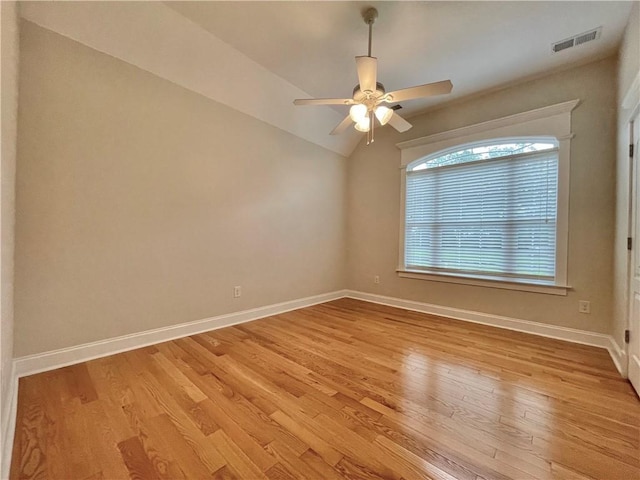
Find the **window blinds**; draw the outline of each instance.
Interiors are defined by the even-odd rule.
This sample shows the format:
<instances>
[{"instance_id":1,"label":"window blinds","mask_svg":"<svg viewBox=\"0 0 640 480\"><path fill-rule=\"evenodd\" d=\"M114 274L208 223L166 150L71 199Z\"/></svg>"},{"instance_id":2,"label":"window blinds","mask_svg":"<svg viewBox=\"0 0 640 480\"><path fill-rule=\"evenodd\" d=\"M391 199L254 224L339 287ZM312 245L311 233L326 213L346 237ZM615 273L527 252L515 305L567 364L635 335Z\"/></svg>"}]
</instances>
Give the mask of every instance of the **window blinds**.
<instances>
[{"instance_id":1,"label":"window blinds","mask_svg":"<svg viewBox=\"0 0 640 480\"><path fill-rule=\"evenodd\" d=\"M555 150L531 153L407 172L406 184L405 267L410 270L422 270L479 275L501 276L545 280L553 280L555 276L558 154Z\"/></svg>"}]
</instances>

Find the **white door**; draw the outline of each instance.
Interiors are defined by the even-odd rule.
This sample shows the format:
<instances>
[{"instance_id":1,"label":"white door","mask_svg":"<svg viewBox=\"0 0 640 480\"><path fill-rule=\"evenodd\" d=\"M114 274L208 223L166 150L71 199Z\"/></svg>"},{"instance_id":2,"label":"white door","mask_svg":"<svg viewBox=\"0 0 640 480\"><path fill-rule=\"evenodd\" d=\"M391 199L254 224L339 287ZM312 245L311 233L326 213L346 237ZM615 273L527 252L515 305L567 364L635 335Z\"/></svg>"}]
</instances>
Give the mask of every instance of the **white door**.
<instances>
[{"instance_id":1,"label":"white door","mask_svg":"<svg viewBox=\"0 0 640 480\"><path fill-rule=\"evenodd\" d=\"M628 350L628 378L640 396L640 164L639 160L640 154L640 114L637 114L632 122L630 130L631 142L634 151L633 160L631 164L633 178L632 187L632 217L633 245L631 265L630 294L630 305L629 328L630 340Z\"/></svg>"}]
</instances>

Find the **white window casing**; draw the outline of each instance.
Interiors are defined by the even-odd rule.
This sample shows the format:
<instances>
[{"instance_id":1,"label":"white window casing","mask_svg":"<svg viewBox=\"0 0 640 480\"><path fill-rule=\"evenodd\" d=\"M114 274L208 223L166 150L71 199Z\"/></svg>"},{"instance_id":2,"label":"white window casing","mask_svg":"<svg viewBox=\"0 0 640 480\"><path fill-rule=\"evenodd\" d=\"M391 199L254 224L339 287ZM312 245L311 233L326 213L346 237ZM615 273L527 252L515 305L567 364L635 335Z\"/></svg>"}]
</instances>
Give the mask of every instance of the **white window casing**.
<instances>
[{"instance_id":1,"label":"white window casing","mask_svg":"<svg viewBox=\"0 0 640 480\"><path fill-rule=\"evenodd\" d=\"M570 101L428 136L396 144L401 151L401 192L398 275L402 277L527 291L560 295L566 295L569 288L567 267L570 152L570 144L573 137L571 130L571 112L579 104L579 100ZM508 142L516 140L551 139L557 141L557 203L555 241L555 271L552 276L548 271L538 277L530 277L514 275L478 273L469 272L463 273L433 270L412 269L406 267L405 242L407 182L407 167L435 154L458 147L463 148L468 145L498 139L504 139Z\"/></svg>"}]
</instances>

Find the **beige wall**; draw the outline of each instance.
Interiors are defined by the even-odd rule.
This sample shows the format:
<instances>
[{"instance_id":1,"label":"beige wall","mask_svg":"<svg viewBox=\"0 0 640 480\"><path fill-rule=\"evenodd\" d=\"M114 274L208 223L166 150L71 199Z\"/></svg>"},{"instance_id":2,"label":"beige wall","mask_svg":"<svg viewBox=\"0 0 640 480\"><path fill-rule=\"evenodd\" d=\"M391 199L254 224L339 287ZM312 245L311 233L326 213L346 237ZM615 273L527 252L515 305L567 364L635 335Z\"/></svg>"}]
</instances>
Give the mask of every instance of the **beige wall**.
<instances>
[{"instance_id":1,"label":"beige wall","mask_svg":"<svg viewBox=\"0 0 640 480\"><path fill-rule=\"evenodd\" d=\"M0 442L3 446L1 454L5 453L4 444L9 417L9 394L11 390L11 372L13 345L13 268L14 242L14 223L15 215L14 190L16 155L17 102L18 88L17 78L18 44L18 23L16 2L2 1L0 5L0 31L1 69L0 82L1 130L0 197L1 201L0 218L0 378ZM6 468L9 459L3 459L2 465Z\"/></svg>"},{"instance_id":2,"label":"beige wall","mask_svg":"<svg viewBox=\"0 0 640 480\"><path fill-rule=\"evenodd\" d=\"M620 101L628 90L637 75L640 68L640 2L634 1L619 51L618 79L619 95Z\"/></svg>"},{"instance_id":3,"label":"beige wall","mask_svg":"<svg viewBox=\"0 0 640 480\"><path fill-rule=\"evenodd\" d=\"M389 128L378 129L374 144L368 147L361 144L349 160L348 209L348 287L355 290L550 324L606 333L611 330L612 282L611 250L613 239L614 177L615 162L615 57L600 61L457 103L411 119L414 127L402 135ZM394 145L399 142L574 99L583 101L573 112L572 129L576 136L571 145L571 166L569 260L568 264L569 282L573 288L566 297L402 278L397 277L400 183L400 152ZM578 299L591 300L591 314L578 314ZM373 281L374 275L379 275L381 283L376 286Z\"/></svg>"},{"instance_id":4,"label":"beige wall","mask_svg":"<svg viewBox=\"0 0 640 480\"><path fill-rule=\"evenodd\" d=\"M15 356L21 356L342 289L345 283L346 159L109 56L24 21L21 25L21 42L16 239ZM242 298L231 298L234 285L242 285Z\"/></svg>"},{"instance_id":5,"label":"beige wall","mask_svg":"<svg viewBox=\"0 0 640 480\"><path fill-rule=\"evenodd\" d=\"M21 36L19 159L17 176L16 323L15 356L32 354L345 288L605 333L612 331L612 266L615 142L615 88L601 88L615 83L616 61L611 58L463 101L411 119L414 128L402 136L389 128L377 130L374 146L360 145L348 162L344 158L45 29L23 21ZM397 278L400 156L398 142L576 98L583 102L574 112L571 174L569 283L575 288L565 297ZM593 302L590 316L576 313L579 298ZM232 299L233 285L242 285L242 298ZM380 275L381 285L373 284L373 275Z\"/></svg>"},{"instance_id":6,"label":"beige wall","mask_svg":"<svg viewBox=\"0 0 640 480\"><path fill-rule=\"evenodd\" d=\"M617 154L616 208L615 240L613 252L614 273L613 316L612 335L620 346L624 346L624 331L627 327L628 289L628 252L626 248L626 239L629 234L628 208L629 204L629 160L628 156L630 111L622 107L623 100L636 76L640 73L640 4L636 2L632 10L619 52L618 61L617 103L618 107L617 123L618 127L617 143L618 147ZM640 239L635 239L636 245Z\"/></svg>"}]
</instances>

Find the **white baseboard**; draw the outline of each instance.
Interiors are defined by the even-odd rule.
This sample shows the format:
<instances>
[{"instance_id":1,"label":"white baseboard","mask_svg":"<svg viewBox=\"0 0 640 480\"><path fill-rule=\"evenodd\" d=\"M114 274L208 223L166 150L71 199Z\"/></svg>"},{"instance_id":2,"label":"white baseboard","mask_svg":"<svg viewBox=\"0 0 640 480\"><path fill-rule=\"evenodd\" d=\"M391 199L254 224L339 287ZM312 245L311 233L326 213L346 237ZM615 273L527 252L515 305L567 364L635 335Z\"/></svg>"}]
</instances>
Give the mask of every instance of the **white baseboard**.
<instances>
[{"instance_id":1,"label":"white baseboard","mask_svg":"<svg viewBox=\"0 0 640 480\"><path fill-rule=\"evenodd\" d=\"M8 394L6 399L7 403L2 412L2 422L3 429L0 433L1 437L0 466L0 479L9 479L12 451L16 425L18 390L18 379L15 373L15 367L12 366L10 385Z\"/></svg>"},{"instance_id":2,"label":"white baseboard","mask_svg":"<svg viewBox=\"0 0 640 480\"><path fill-rule=\"evenodd\" d=\"M625 349L621 348L613 336L609 336L609 344L607 348L612 359L614 364L622 377L627 379L628 375L628 364Z\"/></svg>"},{"instance_id":3,"label":"white baseboard","mask_svg":"<svg viewBox=\"0 0 640 480\"><path fill-rule=\"evenodd\" d=\"M18 378L138 348L250 321L345 297L426 313L557 339L607 349L622 377L626 376L626 355L624 351L610 335L479 312L350 290L342 290L267 306L218 316L205 319L137 333L18 358L14 359L14 373Z\"/></svg>"},{"instance_id":4,"label":"white baseboard","mask_svg":"<svg viewBox=\"0 0 640 480\"><path fill-rule=\"evenodd\" d=\"M209 318L117 337L47 352L21 357L14 359L14 368L15 374L18 378L50 370L155 344L200 333L234 325L341 298L345 296L345 291L338 291L285 302Z\"/></svg>"},{"instance_id":5,"label":"white baseboard","mask_svg":"<svg viewBox=\"0 0 640 480\"><path fill-rule=\"evenodd\" d=\"M419 302L357 291L347 290L346 296L352 298L385 305L467 321L551 338L608 349L610 348L613 338L609 335L530 321L444 306Z\"/></svg>"}]
</instances>

